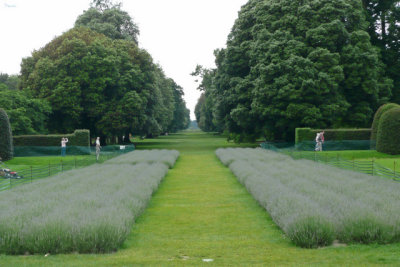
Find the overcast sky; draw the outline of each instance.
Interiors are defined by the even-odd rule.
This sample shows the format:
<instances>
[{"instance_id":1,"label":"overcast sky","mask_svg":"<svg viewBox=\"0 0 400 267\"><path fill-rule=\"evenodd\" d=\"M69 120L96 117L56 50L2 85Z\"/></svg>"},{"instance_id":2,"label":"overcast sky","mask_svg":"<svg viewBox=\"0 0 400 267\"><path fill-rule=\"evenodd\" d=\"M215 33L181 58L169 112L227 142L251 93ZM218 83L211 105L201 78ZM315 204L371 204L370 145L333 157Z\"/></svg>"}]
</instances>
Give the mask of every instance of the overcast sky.
<instances>
[{"instance_id":1,"label":"overcast sky","mask_svg":"<svg viewBox=\"0 0 400 267\"><path fill-rule=\"evenodd\" d=\"M215 67L213 53L214 49L225 47L227 38L240 9L248 0L122 0L122 9L128 12L140 29L139 46L145 49L152 55L154 62L160 64L168 77L173 79L184 88L186 104L191 111L191 118L194 119L194 107L200 94L194 79L190 74L198 64L208 67ZM33 50L37 50L41 48L53 39L73 27L76 18L89 8L91 0L1 0L0 11L0 73L19 74L21 59L30 56Z\"/></svg>"}]
</instances>

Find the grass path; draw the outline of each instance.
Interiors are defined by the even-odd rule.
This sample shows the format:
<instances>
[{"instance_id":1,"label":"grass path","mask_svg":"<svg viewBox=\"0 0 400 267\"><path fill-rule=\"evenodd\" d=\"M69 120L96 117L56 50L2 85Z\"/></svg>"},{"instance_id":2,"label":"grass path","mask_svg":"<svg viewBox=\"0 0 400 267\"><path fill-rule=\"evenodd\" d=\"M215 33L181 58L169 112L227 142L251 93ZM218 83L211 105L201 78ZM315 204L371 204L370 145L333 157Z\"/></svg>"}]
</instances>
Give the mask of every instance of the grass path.
<instances>
[{"instance_id":1,"label":"grass path","mask_svg":"<svg viewBox=\"0 0 400 267\"><path fill-rule=\"evenodd\" d=\"M230 171L219 162L214 153L216 147L233 146L221 138L200 133L185 133L139 143L139 148L174 148L180 150L181 155L175 166L166 177L144 213L137 221L129 238L117 253L104 255L51 255L46 258L42 255L32 256L0 256L0 266L132 266L136 265L171 266L278 266L282 265L299 266L333 266L357 266L374 265L379 266L383 264L400 266L399 245L355 245L344 247L331 247L311 250L297 248L288 241L272 221L269 216L253 199L243 186L239 184ZM205 263L201 259L214 259L212 263Z\"/></svg>"}]
</instances>

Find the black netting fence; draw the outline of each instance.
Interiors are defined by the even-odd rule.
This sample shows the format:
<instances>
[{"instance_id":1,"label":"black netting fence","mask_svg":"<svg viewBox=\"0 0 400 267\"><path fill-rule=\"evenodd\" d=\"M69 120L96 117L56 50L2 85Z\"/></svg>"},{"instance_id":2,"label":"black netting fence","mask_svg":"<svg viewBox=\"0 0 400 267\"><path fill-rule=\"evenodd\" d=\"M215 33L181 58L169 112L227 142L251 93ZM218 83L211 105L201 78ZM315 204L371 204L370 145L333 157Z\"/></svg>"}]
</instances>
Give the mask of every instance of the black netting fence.
<instances>
[{"instance_id":1,"label":"black netting fence","mask_svg":"<svg viewBox=\"0 0 400 267\"><path fill-rule=\"evenodd\" d=\"M344 169L355 171L386 178L392 179L396 181L400 181L400 166L396 167L396 162L394 161L393 169L385 167L378 163L374 159L370 160L368 159L362 160L348 159L340 156L339 153L335 154L321 153L319 151L315 151L315 142L305 142L295 145L292 143L278 143L266 142L261 144L262 148L279 152L289 155L295 159L307 159ZM358 150L370 150L370 141L325 141L323 147L324 151Z\"/></svg>"},{"instance_id":2,"label":"black netting fence","mask_svg":"<svg viewBox=\"0 0 400 267\"><path fill-rule=\"evenodd\" d=\"M323 151L330 151L351 150L370 150L371 144L371 140L342 140L340 141L325 141L322 146ZM282 149L286 150L307 151L314 151L316 146L316 142L312 141L305 141L297 143L291 142L293 143L287 142L265 142L261 144L261 147L272 150L282 150Z\"/></svg>"},{"instance_id":3,"label":"black netting fence","mask_svg":"<svg viewBox=\"0 0 400 267\"><path fill-rule=\"evenodd\" d=\"M56 163L51 163L39 166L32 166L22 169L18 169L17 172L9 168L4 163L0 167L0 191L9 189L15 186L26 183L30 183L35 180L45 178L61 172L84 167L96 163L102 163L112 158L135 150L134 145L120 146L108 146L102 147L99 158L97 160L94 147L86 147L86 149L82 149L82 147L74 147L70 146L67 150L67 155L89 155L83 158L75 157L60 157L60 161ZM19 157L60 155L60 147L15 147L19 149Z\"/></svg>"},{"instance_id":4,"label":"black netting fence","mask_svg":"<svg viewBox=\"0 0 400 267\"><path fill-rule=\"evenodd\" d=\"M61 146L14 146L14 157L39 156L52 156L61 155ZM90 155L95 153L95 146L66 146L66 155ZM120 146L122 145L111 145L102 147L101 152L104 153L113 153L119 151L129 152L134 150L134 146L132 145Z\"/></svg>"}]
</instances>

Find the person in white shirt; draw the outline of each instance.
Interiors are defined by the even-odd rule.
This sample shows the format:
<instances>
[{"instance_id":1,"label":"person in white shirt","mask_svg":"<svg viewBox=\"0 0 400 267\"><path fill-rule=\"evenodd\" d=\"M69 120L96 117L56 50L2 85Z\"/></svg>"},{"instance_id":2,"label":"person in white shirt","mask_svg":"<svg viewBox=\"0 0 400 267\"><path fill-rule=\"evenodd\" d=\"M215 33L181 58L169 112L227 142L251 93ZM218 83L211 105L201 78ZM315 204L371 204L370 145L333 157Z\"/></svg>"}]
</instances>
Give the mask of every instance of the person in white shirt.
<instances>
[{"instance_id":1,"label":"person in white shirt","mask_svg":"<svg viewBox=\"0 0 400 267\"><path fill-rule=\"evenodd\" d=\"M64 136L61 140L61 156L63 156L63 158L66 154L66 143L68 142L68 138L64 138Z\"/></svg>"},{"instance_id":2,"label":"person in white shirt","mask_svg":"<svg viewBox=\"0 0 400 267\"><path fill-rule=\"evenodd\" d=\"M98 162L99 158L101 146L100 143L100 137L97 137L96 140L96 159Z\"/></svg>"},{"instance_id":3,"label":"person in white shirt","mask_svg":"<svg viewBox=\"0 0 400 267\"><path fill-rule=\"evenodd\" d=\"M324 141L324 131L320 132L318 132L315 139L316 142L315 151L322 151L322 144Z\"/></svg>"}]
</instances>

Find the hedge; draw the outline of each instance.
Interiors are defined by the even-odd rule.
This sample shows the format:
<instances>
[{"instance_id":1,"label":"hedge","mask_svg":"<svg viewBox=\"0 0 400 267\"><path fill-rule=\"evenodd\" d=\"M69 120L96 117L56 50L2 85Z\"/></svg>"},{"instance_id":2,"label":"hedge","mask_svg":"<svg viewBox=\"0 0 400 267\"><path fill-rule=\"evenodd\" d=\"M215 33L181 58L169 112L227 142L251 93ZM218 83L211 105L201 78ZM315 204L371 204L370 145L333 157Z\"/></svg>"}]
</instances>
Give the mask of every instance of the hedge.
<instances>
[{"instance_id":1,"label":"hedge","mask_svg":"<svg viewBox=\"0 0 400 267\"><path fill-rule=\"evenodd\" d=\"M323 130L323 129L300 128L296 128L295 137L295 143L297 144L304 141L315 141L316 134L321 131L325 131L325 135L324 133L325 140L335 141L350 140L370 140L371 130L372 129L327 129Z\"/></svg>"},{"instance_id":2,"label":"hedge","mask_svg":"<svg viewBox=\"0 0 400 267\"><path fill-rule=\"evenodd\" d=\"M399 108L400 106L400 105L393 103L388 103L379 107L374 116L374 117L371 128L371 149L375 149L376 147L377 134L379 126L379 122L382 115L386 112L393 108Z\"/></svg>"},{"instance_id":3,"label":"hedge","mask_svg":"<svg viewBox=\"0 0 400 267\"><path fill-rule=\"evenodd\" d=\"M61 134L53 135L27 135L15 136L13 137L14 141L14 146L61 146L61 137L65 137L69 139L67 146L90 146L90 131L84 129L82 130L75 130L73 134L69 134L59 135Z\"/></svg>"},{"instance_id":4,"label":"hedge","mask_svg":"<svg viewBox=\"0 0 400 267\"><path fill-rule=\"evenodd\" d=\"M4 109L0 108L0 156L2 161L6 161L9 160L13 158L13 149L12 136L12 132L8 116Z\"/></svg>"},{"instance_id":5,"label":"hedge","mask_svg":"<svg viewBox=\"0 0 400 267\"><path fill-rule=\"evenodd\" d=\"M395 155L400 153L400 108L392 108L384 113L380 118L378 130L377 135L376 147L378 152L380 152Z\"/></svg>"}]
</instances>

